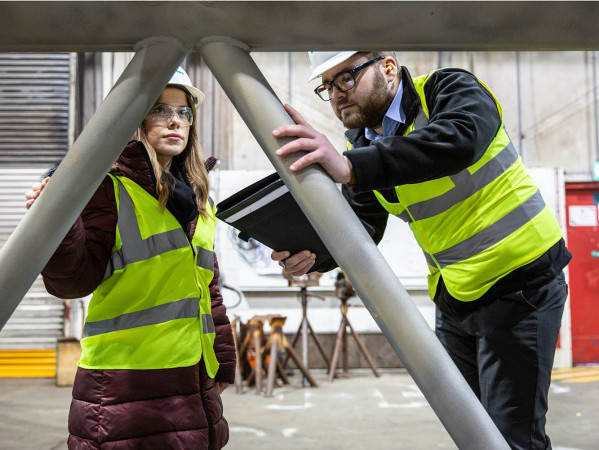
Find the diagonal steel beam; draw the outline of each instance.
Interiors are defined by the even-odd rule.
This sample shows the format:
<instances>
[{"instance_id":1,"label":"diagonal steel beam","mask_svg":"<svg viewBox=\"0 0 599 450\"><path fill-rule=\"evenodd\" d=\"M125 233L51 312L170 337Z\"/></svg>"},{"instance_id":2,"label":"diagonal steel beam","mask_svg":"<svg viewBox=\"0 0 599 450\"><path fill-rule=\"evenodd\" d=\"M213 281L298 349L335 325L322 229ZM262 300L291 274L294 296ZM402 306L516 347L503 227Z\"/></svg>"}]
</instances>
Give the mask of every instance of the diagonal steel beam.
<instances>
[{"instance_id":1,"label":"diagonal steel beam","mask_svg":"<svg viewBox=\"0 0 599 450\"><path fill-rule=\"evenodd\" d=\"M456 444L460 449L473 450L485 449L490 450L509 449L508 445L457 368L428 325L388 264L353 212L332 180L319 166L311 166L295 175L288 168L297 155L278 158L274 152L290 138L275 139L271 133L275 127L294 123L250 56L246 45L227 38L214 37L201 40L199 50L204 59L302 209L335 259L345 270L358 294Z\"/></svg>"},{"instance_id":2,"label":"diagonal steel beam","mask_svg":"<svg viewBox=\"0 0 599 450\"><path fill-rule=\"evenodd\" d=\"M162 37L147 39L138 43L135 49L136 54L88 124L67 154L42 193L16 228L0 251L0 329L2 329L22 299L92 196L132 135L162 91L180 63L190 51L174 38Z\"/></svg>"}]
</instances>

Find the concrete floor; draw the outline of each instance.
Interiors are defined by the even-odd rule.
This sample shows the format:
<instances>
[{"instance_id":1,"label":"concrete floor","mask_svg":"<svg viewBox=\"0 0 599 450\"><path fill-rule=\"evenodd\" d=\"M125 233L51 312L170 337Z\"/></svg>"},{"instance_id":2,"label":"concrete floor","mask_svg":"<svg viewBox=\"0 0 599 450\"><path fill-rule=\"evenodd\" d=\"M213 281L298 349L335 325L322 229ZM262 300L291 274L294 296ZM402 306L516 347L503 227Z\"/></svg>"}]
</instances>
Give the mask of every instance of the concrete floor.
<instances>
[{"instance_id":1,"label":"concrete floor","mask_svg":"<svg viewBox=\"0 0 599 450\"><path fill-rule=\"evenodd\" d=\"M299 374L292 376L290 385L275 389L273 398L256 395L253 387L238 395L232 385L223 395L226 416L230 425L230 441L226 448L230 450L244 450L369 449L373 450L396 449L456 449L455 445L407 372L403 371L383 371L381 378L375 378L369 370L354 370L329 384L325 372L316 370L311 372L319 384L318 388L302 387ZM62 450L66 448L66 425L71 389L55 387L53 379L0 379L0 450ZM555 372L551 390L547 429L555 450L599 450L599 367L560 370Z\"/></svg>"}]
</instances>

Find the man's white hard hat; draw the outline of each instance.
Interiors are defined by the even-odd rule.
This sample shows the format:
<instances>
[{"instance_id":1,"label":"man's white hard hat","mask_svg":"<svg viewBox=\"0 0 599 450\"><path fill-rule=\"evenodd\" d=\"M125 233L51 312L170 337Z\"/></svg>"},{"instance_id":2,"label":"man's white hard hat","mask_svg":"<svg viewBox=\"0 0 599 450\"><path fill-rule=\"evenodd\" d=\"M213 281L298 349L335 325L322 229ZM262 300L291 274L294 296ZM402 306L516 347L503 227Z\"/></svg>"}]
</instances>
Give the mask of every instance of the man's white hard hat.
<instances>
[{"instance_id":1,"label":"man's white hard hat","mask_svg":"<svg viewBox=\"0 0 599 450\"><path fill-rule=\"evenodd\" d=\"M356 51L330 52L319 52L309 51L309 57L311 64L310 68L311 74L308 81L311 81L320 76L328 70L345 61L358 52Z\"/></svg>"},{"instance_id":2,"label":"man's white hard hat","mask_svg":"<svg viewBox=\"0 0 599 450\"><path fill-rule=\"evenodd\" d=\"M195 104L196 108L204 101L205 97L204 93L199 89L193 86L190 78L183 68L179 67L173 75L167 85L179 88L187 92L192 98Z\"/></svg>"}]
</instances>

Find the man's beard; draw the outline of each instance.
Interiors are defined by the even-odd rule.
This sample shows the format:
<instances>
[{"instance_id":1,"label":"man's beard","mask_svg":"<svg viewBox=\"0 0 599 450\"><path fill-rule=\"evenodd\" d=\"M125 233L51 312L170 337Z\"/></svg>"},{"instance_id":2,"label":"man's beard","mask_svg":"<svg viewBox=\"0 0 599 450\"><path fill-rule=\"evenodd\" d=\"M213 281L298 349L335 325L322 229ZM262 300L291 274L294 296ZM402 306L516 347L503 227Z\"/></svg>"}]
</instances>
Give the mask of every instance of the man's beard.
<instances>
[{"instance_id":1,"label":"man's beard","mask_svg":"<svg viewBox=\"0 0 599 450\"><path fill-rule=\"evenodd\" d=\"M392 101L392 97L390 93L387 89L387 83L386 79L382 73L377 73L374 80L371 94L366 104L359 105L353 104L353 108L358 110L343 117L338 109L346 103L337 103L335 112L337 116L342 122L347 129L358 128L375 128L381 125L383 118L389 107Z\"/></svg>"}]
</instances>

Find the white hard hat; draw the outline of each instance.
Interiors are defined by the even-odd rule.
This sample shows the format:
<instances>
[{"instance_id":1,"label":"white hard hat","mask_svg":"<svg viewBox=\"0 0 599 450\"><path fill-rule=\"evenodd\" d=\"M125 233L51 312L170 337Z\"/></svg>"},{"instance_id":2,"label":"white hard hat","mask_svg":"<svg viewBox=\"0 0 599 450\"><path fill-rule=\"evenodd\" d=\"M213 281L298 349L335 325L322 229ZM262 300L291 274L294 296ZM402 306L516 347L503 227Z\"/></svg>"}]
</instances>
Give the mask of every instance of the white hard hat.
<instances>
[{"instance_id":1,"label":"white hard hat","mask_svg":"<svg viewBox=\"0 0 599 450\"><path fill-rule=\"evenodd\" d=\"M323 73L348 59L358 52L356 51L332 52L318 52L310 51L309 56L311 64L310 68L311 74L308 82L322 75Z\"/></svg>"},{"instance_id":2,"label":"white hard hat","mask_svg":"<svg viewBox=\"0 0 599 450\"><path fill-rule=\"evenodd\" d=\"M204 93L200 90L192 85L191 79L181 66L179 67L173 75L168 83L168 86L174 86L179 88L185 91L193 98L196 108L204 101L205 97Z\"/></svg>"}]
</instances>

